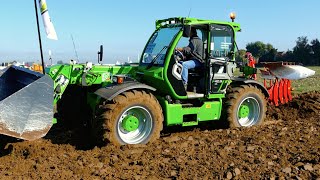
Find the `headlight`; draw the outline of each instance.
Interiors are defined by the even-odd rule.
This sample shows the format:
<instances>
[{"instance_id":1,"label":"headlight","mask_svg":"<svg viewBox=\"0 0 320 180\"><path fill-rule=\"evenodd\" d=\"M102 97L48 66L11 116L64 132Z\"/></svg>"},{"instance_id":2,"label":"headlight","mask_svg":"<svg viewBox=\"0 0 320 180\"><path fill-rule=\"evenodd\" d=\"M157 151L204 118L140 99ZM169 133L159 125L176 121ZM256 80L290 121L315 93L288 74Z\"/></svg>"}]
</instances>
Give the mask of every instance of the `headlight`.
<instances>
[{"instance_id":1,"label":"headlight","mask_svg":"<svg viewBox=\"0 0 320 180\"><path fill-rule=\"evenodd\" d=\"M112 78L112 82L116 84L122 84L124 81L124 76L113 76Z\"/></svg>"},{"instance_id":2,"label":"headlight","mask_svg":"<svg viewBox=\"0 0 320 180\"><path fill-rule=\"evenodd\" d=\"M117 83L117 76L113 76L112 78L112 82L115 83Z\"/></svg>"}]
</instances>

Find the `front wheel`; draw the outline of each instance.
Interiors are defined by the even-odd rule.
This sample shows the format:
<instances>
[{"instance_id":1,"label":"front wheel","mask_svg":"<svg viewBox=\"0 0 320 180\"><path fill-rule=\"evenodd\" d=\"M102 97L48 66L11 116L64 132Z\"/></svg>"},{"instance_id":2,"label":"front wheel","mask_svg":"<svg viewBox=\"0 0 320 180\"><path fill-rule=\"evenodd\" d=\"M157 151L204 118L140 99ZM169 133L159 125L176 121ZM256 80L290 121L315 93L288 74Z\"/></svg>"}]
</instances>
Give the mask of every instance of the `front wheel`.
<instances>
[{"instance_id":1,"label":"front wheel","mask_svg":"<svg viewBox=\"0 0 320 180\"><path fill-rule=\"evenodd\" d=\"M105 102L104 105L101 105L98 111L97 120L101 122L100 125L102 138L105 143L109 142L116 145L133 144L145 144L149 142L153 142L160 137L160 133L163 127L163 116L161 107L156 98L150 93L143 91L139 91L135 90L131 92L126 92L115 97L112 102Z\"/></svg>"},{"instance_id":2,"label":"front wheel","mask_svg":"<svg viewBox=\"0 0 320 180\"><path fill-rule=\"evenodd\" d=\"M226 109L227 107L227 114L230 127L245 127L262 124L264 119L266 115L266 100L264 95L261 90L254 86L248 85L242 85L242 86L234 88L232 90L228 95L228 99Z\"/></svg>"}]
</instances>

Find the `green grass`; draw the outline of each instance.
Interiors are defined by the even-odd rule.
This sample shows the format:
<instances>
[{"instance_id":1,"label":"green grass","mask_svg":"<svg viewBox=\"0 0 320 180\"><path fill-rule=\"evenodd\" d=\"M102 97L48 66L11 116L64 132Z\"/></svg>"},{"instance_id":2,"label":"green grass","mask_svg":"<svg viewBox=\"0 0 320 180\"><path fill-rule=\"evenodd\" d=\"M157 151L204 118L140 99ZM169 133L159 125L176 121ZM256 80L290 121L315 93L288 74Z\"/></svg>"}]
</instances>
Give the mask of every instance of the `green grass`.
<instances>
[{"instance_id":1,"label":"green grass","mask_svg":"<svg viewBox=\"0 0 320 180\"><path fill-rule=\"evenodd\" d=\"M308 68L313 70L316 71L315 75L312 76L305 79L297 80L292 80L292 86L294 89L293 93L297 94L312 91L319 91L320 89L320 66L310 66L306 68Z\"/></svg>"}]
</instances>

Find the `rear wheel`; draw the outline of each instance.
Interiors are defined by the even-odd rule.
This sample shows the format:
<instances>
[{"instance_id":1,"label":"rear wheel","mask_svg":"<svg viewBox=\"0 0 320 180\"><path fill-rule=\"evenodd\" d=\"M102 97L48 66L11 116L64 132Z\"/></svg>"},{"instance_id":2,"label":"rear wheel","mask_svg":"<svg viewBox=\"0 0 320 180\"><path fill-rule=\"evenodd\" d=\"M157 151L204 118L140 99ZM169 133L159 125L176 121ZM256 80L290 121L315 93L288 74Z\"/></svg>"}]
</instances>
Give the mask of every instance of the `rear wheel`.
<instances>
[{"instance_id":1,"label":"rear wheel","mask_svg":"<svg viewBox=\"0 0 320 180\"><path fill-rule=\"evenodd\" d=\"M265 97L261 90L254 86L250 85L242 85L242 86L234 88L232 90L228 95L228 100L226 104L227 106L227 118L229 122L230 127L245 127L262 124L264 119L266 115L266 102Z\"/></svg>"},{"instance_id":2,"label":"rear wheel","mask_svg":"<svg viewBox=\"0 0 320 180\"><path fill-rule=\"evenodd\" d=\"M100 134L104 143L109 142L116 145L133 144L145 144L149 142L153 142L160 137L160 132L163 127L163 119L162 110L160 105L155 97L151 94L144 91L139 91L135 90L131 92L126 92L115 97L113 101L107 101L99 107L96 118L97 117L96 121L100 123ZM99 129L98 126L95 130Z\"/></svg>"}]
</instances>

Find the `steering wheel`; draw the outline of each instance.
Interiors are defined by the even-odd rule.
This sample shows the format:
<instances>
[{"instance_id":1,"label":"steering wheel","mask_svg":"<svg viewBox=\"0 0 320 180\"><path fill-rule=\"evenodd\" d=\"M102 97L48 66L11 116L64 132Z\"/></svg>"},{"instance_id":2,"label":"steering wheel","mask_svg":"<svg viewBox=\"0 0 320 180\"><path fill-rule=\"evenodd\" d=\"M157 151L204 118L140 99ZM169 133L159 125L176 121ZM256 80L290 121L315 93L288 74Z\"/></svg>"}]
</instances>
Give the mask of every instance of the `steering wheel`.
<instances>
[{"instance_id":1,"label":"steering wheel","mask_svg":"<svg viewBox=\"0 0 320 180\"><path fill-rule=\"evenodd\" d=\"M174 53L174 57L177 63L178 62L186 59L185 58L185 57L182 52L177 49L175 49Z\"/></svg>"},{"instance_id":2,"label":"steering wheel","mask_svg":"<svg viewBox=\"0 0 320 180\"><path fill-rule=\"evenodd\" d=\"M182 80L182 68L183 68L181 63L179 63L179 61L183 61L185 58L185 57L182 52L176 49L175 48L174 54L174 58L176 62L175 63L173 66L172 71L172 75L178 80Z\"/></svg>"},{"instance_id":3,"label":"steering wheel","mask_svg":"<svg viewBox=\"0 0 320 180\"><path fill-rule=\"evenodd\" d=\"M144 53L142 58L142 62L145 63L150 63L152 60L152 55L148 53Z\"/></svg>"}]
</instances>

